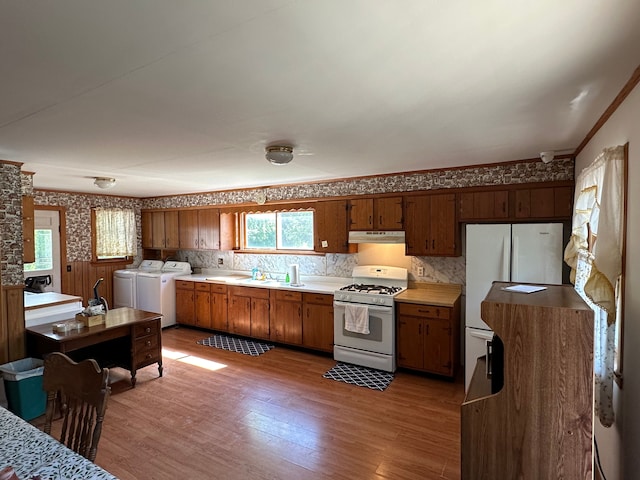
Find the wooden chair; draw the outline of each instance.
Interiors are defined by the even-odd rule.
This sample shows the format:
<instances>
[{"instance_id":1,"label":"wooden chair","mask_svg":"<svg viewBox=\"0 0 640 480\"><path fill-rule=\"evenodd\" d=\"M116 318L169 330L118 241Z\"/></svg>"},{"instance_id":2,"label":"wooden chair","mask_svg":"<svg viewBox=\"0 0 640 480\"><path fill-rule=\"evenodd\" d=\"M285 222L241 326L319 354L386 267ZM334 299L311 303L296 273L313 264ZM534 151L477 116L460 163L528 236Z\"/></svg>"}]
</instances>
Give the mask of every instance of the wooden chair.
<instances>
[{"instance_id":1,"label":"wooden chair","mask_svg":"<svg viewBox=\"0 0 640 480\"><path fill-rule=\"evenodd\" d=\"M62 416L60 442L91 461L95 460L108 398L111 390L108 384L108 368L101 369L95 360L89 359L76 363L67 356L57 351L48 355L44 360L43 388L47 393L47 404L44 431L50 435L54 414L59 411Z\"/></svg>"}]
</instances>

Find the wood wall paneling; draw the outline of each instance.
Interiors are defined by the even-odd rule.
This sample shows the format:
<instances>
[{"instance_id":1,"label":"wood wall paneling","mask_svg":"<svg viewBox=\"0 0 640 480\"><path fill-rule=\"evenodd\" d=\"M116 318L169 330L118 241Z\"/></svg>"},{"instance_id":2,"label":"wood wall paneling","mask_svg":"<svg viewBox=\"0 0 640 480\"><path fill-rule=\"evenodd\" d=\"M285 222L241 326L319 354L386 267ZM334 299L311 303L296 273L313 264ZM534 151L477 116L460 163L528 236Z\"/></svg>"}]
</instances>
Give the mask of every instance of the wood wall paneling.
<instances>
[{"instance_id":1,"label":"wood wall paneling","mask_svg":"<svg viewBox=\"0 0 640 480\"><path fill-rule=\"evenodd\" d=\"M24 358L26 353L25 334L24 305L24 288L22 284L17 286L2 286L2 320L0 323L0 361L4 363Z\"/></svg>"}]
</instances>

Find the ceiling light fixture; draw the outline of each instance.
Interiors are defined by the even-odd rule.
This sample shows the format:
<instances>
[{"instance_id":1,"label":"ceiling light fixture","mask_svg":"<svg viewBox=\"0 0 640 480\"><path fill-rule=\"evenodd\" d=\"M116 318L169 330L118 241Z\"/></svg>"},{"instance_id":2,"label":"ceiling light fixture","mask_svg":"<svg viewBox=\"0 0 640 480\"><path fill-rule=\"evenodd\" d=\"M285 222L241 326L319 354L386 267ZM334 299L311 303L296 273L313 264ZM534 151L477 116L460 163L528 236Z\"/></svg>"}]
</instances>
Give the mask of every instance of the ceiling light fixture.
<instances>
[{"instance_id":1,"label":"ceiling light fixture","mask_svg":"<svg viewBox=\"0 0 640 480\"><path fill-rule=\"evenodd\" d=\"M94 177L94 183L98 188L105 189L109 189L115 186L116 182L116 178L102 177Z\"/></svg>"},{"instance_id":2,"label":"ceiling light fixture","mask_svg":"<svg viewBox=\"0 0 640 480\"><path fill-rule=\"evenodd\" d=\"M284 165L289 163L293 158L293 147L289 146L274 145L266 147L266 151L265 158L271 163L275 165Z\"/></svg>"}]
</instances>

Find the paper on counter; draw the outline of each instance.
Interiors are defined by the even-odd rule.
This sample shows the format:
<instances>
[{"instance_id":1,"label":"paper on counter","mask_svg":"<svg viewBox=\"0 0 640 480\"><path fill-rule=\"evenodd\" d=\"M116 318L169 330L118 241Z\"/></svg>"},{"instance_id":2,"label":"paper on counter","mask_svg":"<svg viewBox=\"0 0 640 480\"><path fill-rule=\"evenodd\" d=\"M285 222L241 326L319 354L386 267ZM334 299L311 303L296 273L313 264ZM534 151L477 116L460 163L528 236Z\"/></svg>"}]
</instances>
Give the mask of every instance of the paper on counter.
<instances>
[{"instance_id":1,"label":"paper on counter","mask_svg":"<svg viewBox=\"0 0 640 480\"><path fill-rule=\"evenodd\" d=\"M545 290L547 287L543 286L521 285L512 285L514 286L505 287L501 290L512 292L527 293L527 294Z\"/></svg>"}]
</instances>

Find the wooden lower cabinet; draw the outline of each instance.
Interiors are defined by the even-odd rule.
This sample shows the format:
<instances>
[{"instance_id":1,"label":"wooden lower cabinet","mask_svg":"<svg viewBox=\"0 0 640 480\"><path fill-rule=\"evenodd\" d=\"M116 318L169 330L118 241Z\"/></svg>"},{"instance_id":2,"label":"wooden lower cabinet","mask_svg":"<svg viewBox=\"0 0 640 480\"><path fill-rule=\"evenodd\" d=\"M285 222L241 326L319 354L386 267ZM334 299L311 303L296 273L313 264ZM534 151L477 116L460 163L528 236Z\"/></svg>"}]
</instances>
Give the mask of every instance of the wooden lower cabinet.
<instances>
[{"instance_id":1,"label":"wooden lower cabinet","mask_svg":"<svg viewBox=\"0 0 640 480\"><path fill-rule=\"evenodd\" d=\"M208 329L212 328L211 323L211 298L210 287L208 283L195 283L195 325L199 327Z\"/></svg>"},{"instance_id":2,"label":"wooden lower cabinet","mask_svg":"<svg viewBox=\"0 0 640 480\"><path fill-rule=\"evenodd\" d=\"M195 282L189 281L176 280L176 322L180 324L189 325L196 325L195 300Z\"/></svg>"},{"instance_id":3,"label":"wooden lower cabinet","mask_svg":"<svg viewBox=\"0 0 640 480\"><path fill-rule=\"evenodd\" d=\"M228 294L226 285L216 284L210 284L210 301L211 319L210 323L212 329L222 331L228 331Z\"/></svg>"},{"instance_id":4,"label":"wooden lower cabinet","mask_svg":"<svg viewBox=\"0 0 640 480\"><path fill-rule=\"evenodd\" d=\"M454 307L447 307L401 303L397 303L397 362L398 366L437 374L452 377L456 374L459 355L459 300Z\"/></svg>"},{"instance_id":5,"label":"wooden lower cabinet","mask_svg":"<svg viewBox=\"0 0 640 480\"><path fill-rule=\"evenodd\" d=\"M334 336L334 324L333 295L326 294L303 293L302 339L302 344L306 347L327 352L333 352Z\"/></svg>"},{"instance_id":6,"label":"wooden lower cabinet","mask_svg":"<svg viewBox=\"0 0 640 480\"><path fill-rule=\"evenodd\" d=\"M270 339L269 313L270 309L269 298L270 289L260 288L232 286L228 288L228 328L230 333L262 339Z\"/></svg>"},{"instance_id":7,"label":"wooden lower cabinet","mask_svg":"<svg viewBox=\"0 0 640 480\"><path fill-rule=\"evenodd\" d=\"M271 339L278 342L298 345L302 345L302 293L284 290L272 290L272 299L274 315L271 321L272 334Z\"/></svg>"}]
</instances>

